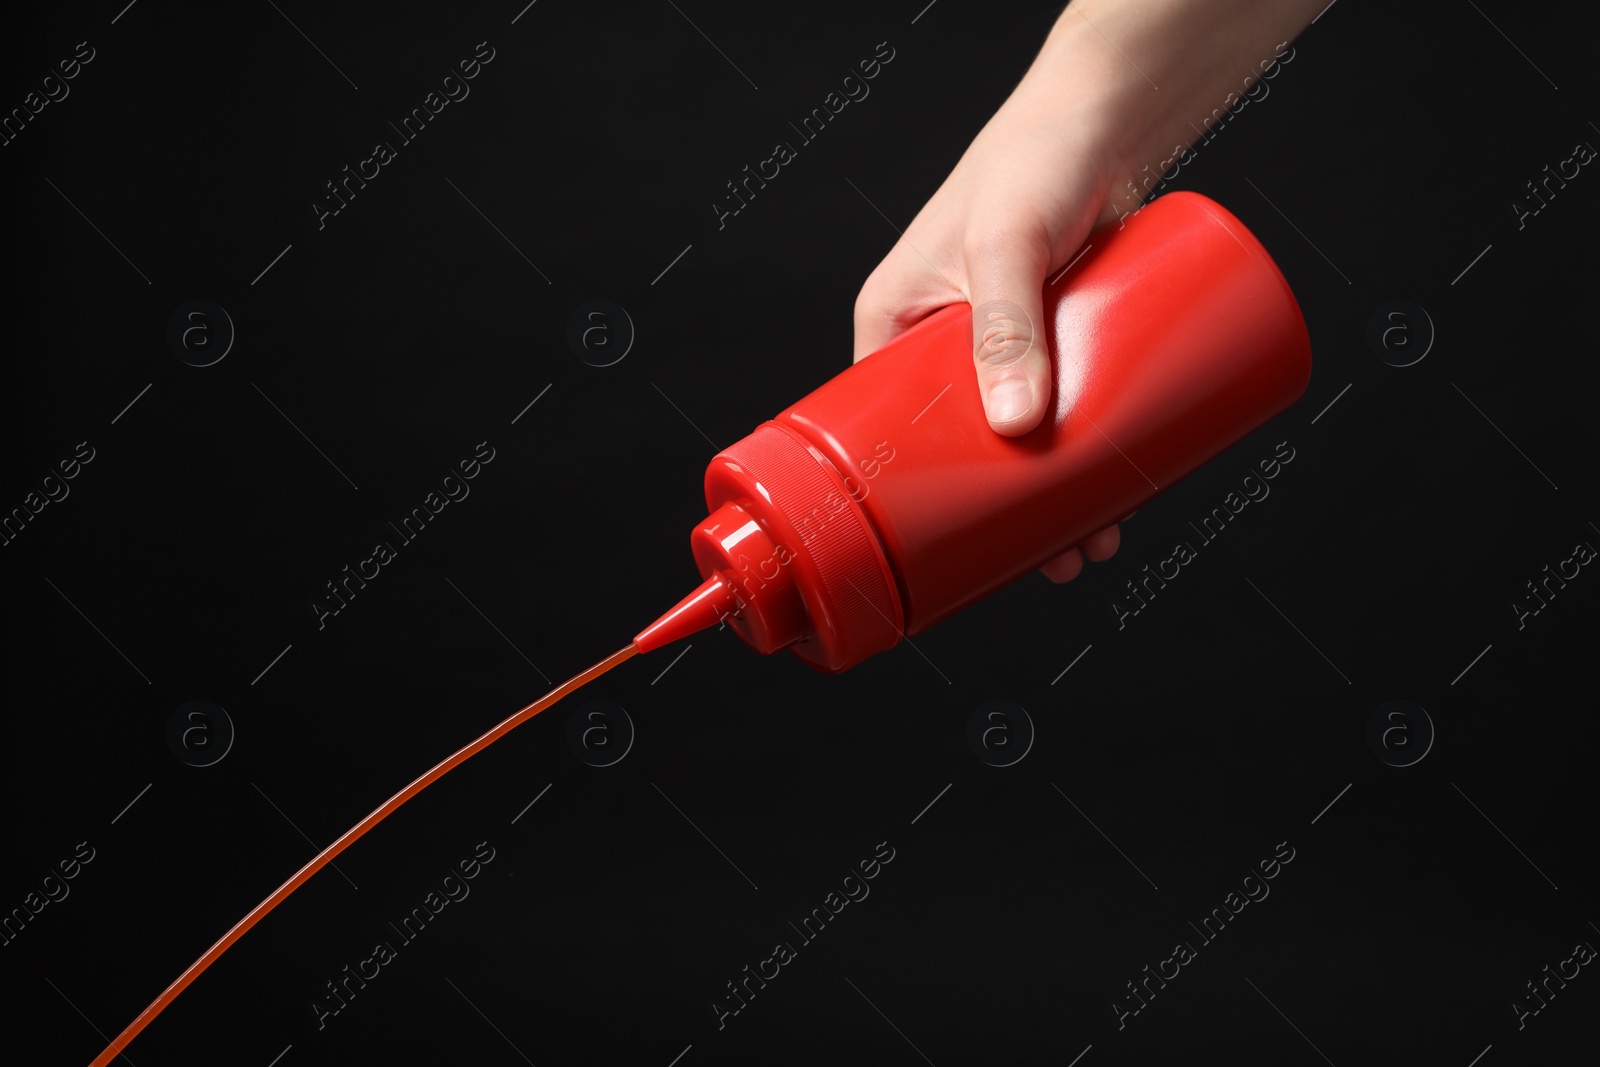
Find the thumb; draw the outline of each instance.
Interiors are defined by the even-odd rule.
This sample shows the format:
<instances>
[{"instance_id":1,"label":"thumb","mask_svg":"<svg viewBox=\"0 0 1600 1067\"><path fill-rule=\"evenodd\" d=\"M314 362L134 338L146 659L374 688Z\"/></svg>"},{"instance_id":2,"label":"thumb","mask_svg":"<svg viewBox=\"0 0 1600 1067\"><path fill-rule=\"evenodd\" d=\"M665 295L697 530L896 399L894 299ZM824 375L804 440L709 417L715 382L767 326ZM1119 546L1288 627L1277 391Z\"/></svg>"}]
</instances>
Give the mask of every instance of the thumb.
<instances>
[{"instance_id":1,"label":"thumb","mask_svg":"<svg viewBox=\"0 0 1600 1067\"><path fill-rule=\"evenodd\" d=\"M971 269L973 349L979 388L991 429L1005 436L1019 436L1032 430L1041 422L1051 394L1051 367L1045 338L1042 296L1047 255L1042 249L1018 257L1013 246L1004 257L989 255L977 261Z\"/></svg>"}]
</instances>

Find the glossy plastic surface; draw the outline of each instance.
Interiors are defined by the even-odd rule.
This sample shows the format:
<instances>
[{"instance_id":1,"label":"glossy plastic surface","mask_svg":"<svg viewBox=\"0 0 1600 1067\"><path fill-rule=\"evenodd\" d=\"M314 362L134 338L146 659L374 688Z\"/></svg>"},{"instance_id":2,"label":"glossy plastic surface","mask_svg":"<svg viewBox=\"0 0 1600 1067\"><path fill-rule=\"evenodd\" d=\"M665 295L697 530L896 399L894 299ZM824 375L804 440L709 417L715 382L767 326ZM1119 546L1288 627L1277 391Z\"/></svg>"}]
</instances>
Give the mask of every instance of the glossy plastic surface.
<instances>
[{"instance_id":1,"label":"glossy plastic surface","mask_svg":"<svg viewBox=\"0 0 1600 1067\"><path fill-rule=\"evenodd\" d=\"M714 459L707 475L707 502L713 510L735 500L777 542L798 550L783 583L765 595L805 604L809 633L789 646L821 670L840 671L971 604L1137 509L1297 400L1310 378L1310 346L1302 314L1282 274L1256 239L1226 210L1198 193L1178 192L1161 197L1118 228L1091 234L1089 250L1045 291L1043 334L1053 362L1053 391L1046 419L1033 432L1015 439L996 434L987 425L973 367L971 309L965 303L944 308L826 383ZM779 647L736 625L742 637L762 652ZM713 560L696 552L703 576L714 574Z\"/></svg>"}]
</instances>

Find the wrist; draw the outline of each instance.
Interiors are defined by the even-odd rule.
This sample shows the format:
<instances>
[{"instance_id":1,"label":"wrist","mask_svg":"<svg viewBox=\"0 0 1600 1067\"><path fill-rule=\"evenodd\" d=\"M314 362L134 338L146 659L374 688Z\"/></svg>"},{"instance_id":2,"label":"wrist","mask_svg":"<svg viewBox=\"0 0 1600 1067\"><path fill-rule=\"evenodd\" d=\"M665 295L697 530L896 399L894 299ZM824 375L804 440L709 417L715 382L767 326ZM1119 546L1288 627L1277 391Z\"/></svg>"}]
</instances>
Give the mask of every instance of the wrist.
<instances>
[{"instance_id":1,"label":"wrist","mask_svg":"<svg viewBox=\"0 0 1600 1067\"><path fill-rule=\"evenodd\" d=\"M1279 62L1289 62L1287 45L1321 8L1325 0L1151 0L1136 4L1121 0L1073 0L1058 19L1024 81L1028 91L1046 106L1052 97L1065 122L1081 126L1108 171L1108 199L1101 222L1133 210L1162 188L1162 177L1189 160L1188 153L1221 107L1236 115L1250 99L1264 99Z\"/></svg>"},{"instance_id":2,"label":"wrist","mask_svg":"<svg viewBox=\"0 0 1600 1067\"><path fill-rule=\"evenodd\" d=\"M1137 207L1143 193L1136 197L1128 186L1152 152L1151 143L1164 123L1164 101L1144 75L1100 36L1095 27L1075 13L1076 4L1060 18L1014 95L1062 137L1079 147L1095 162L1102 191L1099 220L1105 222Z\"/></svg>"}]
</instances>

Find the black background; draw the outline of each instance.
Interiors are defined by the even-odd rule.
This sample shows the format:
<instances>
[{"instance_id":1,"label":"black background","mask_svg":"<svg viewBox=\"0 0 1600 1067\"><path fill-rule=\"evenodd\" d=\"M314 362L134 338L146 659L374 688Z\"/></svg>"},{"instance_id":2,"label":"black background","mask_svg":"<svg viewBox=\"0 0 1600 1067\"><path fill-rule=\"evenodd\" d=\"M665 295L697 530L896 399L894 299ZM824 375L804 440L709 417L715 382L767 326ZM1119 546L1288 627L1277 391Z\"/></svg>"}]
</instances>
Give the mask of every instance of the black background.
<instances>
[{"instance_id":1,"label":"black background","mask_svg":"<svg viewBox=\"0 0 1600 1067\"><path fill-rule=\"evenodd\" d=\"M1511 203L1526 181L1600 138L1591 31L1530 4L1378 5L1344 0L1296 41L1294 61L1177 178L1231 208L1273 251L1304 307L1316 359L1303 400L1127 522L1120 554L1063 588L1035 576L839 677L752 653L726 630L635 659L467 764L371 833L242 940L127 1049L132 1063L560 1062L1067 1063L1248 1055L1273 1063L1592 1063L1599 978L1589 966L1520 1031L1511 1001L1596 928L1592 568L1519 627L1510 600L1581 541L1600 546L1594 479L1593 250L1600 182L1588 167L1520 230ZM7 204L4 510L86 440L95 459L2 550L7 617L4 870L0 906L9 913L82 840L96 858L1 951L6 1044L37 1062L84 1064L231 923L402 783L557 682L611 652L697 581L685 544L709 456L848 364L854 293L903 228L1019 79L1059 9L1035 5L691 4L369 5L363 10L114 1L13 18L0 48L7 110L85 39L96 56L0 155ZM1281 440L1297 450L1271 492L1119 633L1110 601ZM310 602L481 440L496 450L470 489L320 631ZM320 1031L310 1003L483 840L496 857L427 930ZM720 232L711 202L884 40L895 58L812 145ZM1282 841L1295 850L1270 889L1119 1032L1112 1003ZM723 1030L710 1004L882 841L895 860ZM483 40L496 58L322 230L309 204ZM1015 767L987 767L966 745L967 716L992 698L1026 707L1038 738ZM567 718L591 698L626 707L638 733L626 759L597 770L568 747ZM568 316L591 298L623 305L638 331L625 360L597 369L567 347ZM166 744L168 716L192 698L225 707L238 734L221 763L187 767ZM1368 716L1392 698L1425 707L1438 736L1421 763L1388 767L1366 743ZM193 298L224 306L238 335L222 362L193 368L166 345L168 316ZM1424 306L1438 336L1420 364L1389 367L1366 344L1368 316L1396 298Z\"/></svg>"}]
</instances>

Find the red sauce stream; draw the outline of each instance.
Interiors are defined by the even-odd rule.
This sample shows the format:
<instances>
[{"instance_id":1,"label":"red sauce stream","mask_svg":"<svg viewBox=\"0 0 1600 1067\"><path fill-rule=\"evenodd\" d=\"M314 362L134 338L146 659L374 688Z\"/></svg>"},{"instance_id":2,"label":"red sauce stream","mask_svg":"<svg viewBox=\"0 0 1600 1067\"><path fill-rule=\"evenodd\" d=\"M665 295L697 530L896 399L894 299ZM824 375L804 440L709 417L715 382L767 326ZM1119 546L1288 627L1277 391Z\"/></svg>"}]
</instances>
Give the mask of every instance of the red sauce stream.
<instances>
[{"instance_id":1,"label":"red sauce stream","mask_svg":"<svg viewBox=\"0 0 1600 1067\"><path fill-rule=\"evenodd\" d=\"M92 1061L91 1067L105 1067L186 988L242 936L343 851L422 790L529 719L636 654L637 646L631 644L556 687L542 698L516 712L412 781L319 853L242 918L194 962L190 965Z\"/></svg>"}]
</instances>

